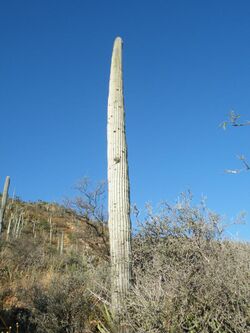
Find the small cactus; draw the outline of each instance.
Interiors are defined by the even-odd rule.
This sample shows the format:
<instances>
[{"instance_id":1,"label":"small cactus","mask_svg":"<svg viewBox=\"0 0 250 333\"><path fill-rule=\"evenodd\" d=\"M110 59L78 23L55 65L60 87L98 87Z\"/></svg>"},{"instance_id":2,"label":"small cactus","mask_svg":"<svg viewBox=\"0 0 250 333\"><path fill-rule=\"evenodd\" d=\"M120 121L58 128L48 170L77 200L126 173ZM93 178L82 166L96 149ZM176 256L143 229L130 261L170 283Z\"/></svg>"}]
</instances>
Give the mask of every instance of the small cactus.
<instances>
[{"instance_id":1,"label":"small cactus","mask_svg":"<svg viewBox=\"0 0 250 333\"><path fill-rule=\"evenodd\" d=\"M64 233L62 230L61 234L60 245L60 255L62 255L64 250Z\"/></svg>"},{"instance_id":2,"label":"small cactus","mask_svg":"<svg viewBox=\"0 0 250 333\"><path fill-rule=\"evenodd\" d=\"M0 211L0 235L1 233L3 228L4 216L6 208L8 196L8 192L10 183L10 178L11 177L7 176L5 182L3 191L2 195L2 199Z\"/></svg>"}]
</instances>

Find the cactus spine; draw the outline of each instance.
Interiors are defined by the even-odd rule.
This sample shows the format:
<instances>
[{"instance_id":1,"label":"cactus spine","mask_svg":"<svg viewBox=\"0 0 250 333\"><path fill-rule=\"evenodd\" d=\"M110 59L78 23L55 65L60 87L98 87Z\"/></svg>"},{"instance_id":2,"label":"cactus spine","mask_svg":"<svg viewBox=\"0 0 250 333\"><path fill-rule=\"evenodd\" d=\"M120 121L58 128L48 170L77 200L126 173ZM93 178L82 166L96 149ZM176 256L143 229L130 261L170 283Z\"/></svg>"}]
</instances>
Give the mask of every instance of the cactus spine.
<instances>
[{"instance_id":1,"label":"cactus spine","mask_svg":"<svg viewBox=\"0 0 250 333\"><path fill-rule=\"evenodd\" d=\"M11 177L7 176L5 182L3 191L2 195L2 199L0 211L0 234L1 234L3 226L4 216L6 208L8 196L8 192L10 183L10 178Z\"/></svg>"},{"instance_id":2,"label":"cactus spine","mask_svg":"<svg viewBox=\"0 0 250 333\"><path fill-rule=\"evenodd\" d=\"M123 310L123 303L130 286L131 276L131 231L130 208L130 193L128 169L127 154L127 148L125 130L125 120L123 90L122 65L122 41L120 37L116 37L114 44L111 65L109 88L108 107L108 123L107 128L108 150L108 203L110 247L111 263L111 301L113 314L120 324ZM127 332L126 328L119 331Z\"/></svg>"}]
</instances>

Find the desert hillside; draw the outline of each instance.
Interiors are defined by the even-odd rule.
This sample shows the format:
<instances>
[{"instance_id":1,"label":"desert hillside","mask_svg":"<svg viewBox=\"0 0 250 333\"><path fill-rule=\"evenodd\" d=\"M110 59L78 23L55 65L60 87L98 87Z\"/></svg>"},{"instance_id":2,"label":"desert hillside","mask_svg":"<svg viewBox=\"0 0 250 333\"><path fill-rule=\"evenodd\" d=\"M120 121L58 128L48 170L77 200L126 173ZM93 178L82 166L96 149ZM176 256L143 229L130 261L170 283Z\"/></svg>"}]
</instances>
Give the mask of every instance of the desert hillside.
<instances>
[{"instance_id":1,"label":"desert hillside","mask_svg":"<svg viewBox=\"0 0 250 333\"><path fill-rule=\"evenodd\" d=\"M11 326L13 332L33 332L38 323L33 321L34 314L45 301L46 295L51 296L50 303L54 297L64 303L66 295L72 297L68 305L64 304L65 308L59 309L63 322L72 310L70 305L78 306L77 302L81 301L80 295L85 292L82 273L88 269L97 271L99 263L105 264L108 259L108 252L106 243L107 235L107 229L105 225L95 221L89 221L87 217L81 216L71 209L55 203L41 202L25 202L19 199L9 200L5 217L4 229L1 236L0 251L0 332L7 332ZM54 298L54 303L49 306L61 307ZM70 295L73 287L75 296ZM88 298L93 299L93 295L89 293ZM51 312L52 317L55 314Z\"/></svg>"},{"instance_id":2,"label":"desert hillside","mask_svg":"<svg viewBox=\"0 0 250 333\"><path fill-rule=\"evenodd\" d=\"M159 212L154 212L149 206L147 215L140 221L137 215L137 230L133 237L133 281L131 291L126 301L128 312L127 322L133 332L168 333L202 333L247 333L250 329L250 272L249 263L250 247L248 243L241 243L225 239L219 216L203 208L193 207L187 199L177 206L164 205ZM18 199L14 200L9 199L5 218L4 229L1 236L0 257L0 332L29 333L84 333L89 332L115 333L115 327L110 311L110 282L107 226L99 221L92 219L76 210L53 203L41 202L24 202Z\"/></svg>"}]
</instances>

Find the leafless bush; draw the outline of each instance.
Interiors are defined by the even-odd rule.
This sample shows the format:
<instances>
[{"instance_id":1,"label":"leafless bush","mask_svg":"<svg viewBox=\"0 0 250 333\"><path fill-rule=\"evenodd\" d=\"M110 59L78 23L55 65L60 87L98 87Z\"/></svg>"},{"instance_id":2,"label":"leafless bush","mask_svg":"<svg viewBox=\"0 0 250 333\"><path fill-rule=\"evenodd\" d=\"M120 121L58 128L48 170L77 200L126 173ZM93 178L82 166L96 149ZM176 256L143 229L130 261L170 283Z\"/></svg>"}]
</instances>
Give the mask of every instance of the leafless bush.
<instances>
[{"instance_id":1,"label":"leafless bush","mask_svg":"<svg viewBox=\"0 0 250 333\"><path fill-rule=\"evenodd\" d=\"M223 238L223 229L219 217L203 207L192 207L189 199L185 198L181 203L174 207L164 204L159 214L154 214L150 207L145 222L140 225L139 231L134 240L133 252L134 278L134 286L128 301L130 324L136 332L164 333L173 332L212 333L216 332L223 333L247 333L250 329L250 291L249 278L250 274L249 263L250 245L228 241Z\"/></svg>"},{"instance_id":2,"label":"leafless bush","mask_svg":"<svg viewBox=\"0 0 250 333\"><path fill-rule=\"evenodd\" d=\"M42 333L58 333L65 332L69 333L82 332L86 329L86 323L88 323L91 315L91 310L92 304L90 295L86 290L86 284L83 275L73 274L66 275L65 275L57 279L52 280L47 290L38 285L34 285L29 291L30 297L32 301L33 315L33 321L36 325L36 331Z\"/></svg>"},{"instance_id":3,"label":"leafless bush","mask_svg":"<svg viewBox=\"0 0 250 333\"><path fill-rule=\"evenodd\" d=\"M74 188L78 191L78 195L73 199L69 200L65 203L67 207L71 208L77 215L78 219L80 219L83 223L89 227L87 236L85 232L85 241L92 245L91 239L99 240L99 244L103 245L99 249L99 254L101 254L108 258L109 254L108 236L107 223L107 216L106 211L104 207L104 203L106 191L106 184L103 182L98 183L97 185L94 185L86 178L81 179ZM96 246L96 250L98 249Z\"/></svg>"}]
</instances>

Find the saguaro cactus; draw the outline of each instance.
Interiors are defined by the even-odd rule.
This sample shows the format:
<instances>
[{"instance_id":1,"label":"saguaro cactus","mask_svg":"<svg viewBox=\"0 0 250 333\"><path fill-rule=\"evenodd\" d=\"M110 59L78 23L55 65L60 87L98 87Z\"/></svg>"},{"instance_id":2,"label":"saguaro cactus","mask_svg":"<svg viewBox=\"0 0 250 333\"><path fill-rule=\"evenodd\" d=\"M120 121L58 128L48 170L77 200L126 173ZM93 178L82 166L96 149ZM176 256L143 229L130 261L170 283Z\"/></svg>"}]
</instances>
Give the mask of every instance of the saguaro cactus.
<instances>
[{"instance_id":1,"label":"saguaro cactus","mask_svg":"<svg viewBox=\"0 0 250 333\"><path fill-rule=\"evenodd\" d=\"M109 88L108 107L108 124L107 128L108 148L108 204L110 245L111 263L111 296L112 310L115 317L119 322L124 309L123 304L124 300L129 289L131 277L131 231L130 208L130 192L127 155L127 148L125 130L125 120L123 90L122 65L122 38L116 37L114 44L111 65Z\"/></svg>"},{"instance_id":2,"label":"saguaro cactus","mask_svg":"<svg viewBox=\"0 0 250 333\"><path fill-rule=\"evenodd\" d=\"M3 221L6 208L8 196L8 192L10 183L10 178L11 177L7 176L5 182L3 191L2 195L2 199L0 211L0 233L1 235L3 225Z\"/></svg>"}]
</instances>

